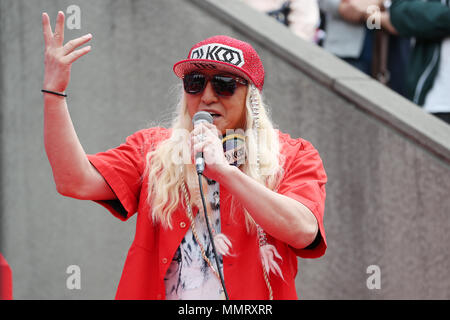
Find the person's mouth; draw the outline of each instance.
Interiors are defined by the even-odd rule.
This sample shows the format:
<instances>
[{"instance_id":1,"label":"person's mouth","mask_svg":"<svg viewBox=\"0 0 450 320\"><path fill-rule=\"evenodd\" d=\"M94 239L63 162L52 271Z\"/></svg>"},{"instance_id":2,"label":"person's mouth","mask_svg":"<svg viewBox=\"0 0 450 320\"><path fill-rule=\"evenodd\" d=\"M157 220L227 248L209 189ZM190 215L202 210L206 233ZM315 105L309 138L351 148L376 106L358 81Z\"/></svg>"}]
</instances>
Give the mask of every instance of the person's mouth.
<instances>
[{"instance_id":1,"label":"person's mouth","mask_svg":"<svg viewBox=\"0 0 450 320\"><path fill-rule=\"evenodd\" d=\"M221 114L216 112L217 111L203 110L209 113L213 118L213 120L220 118L222 116Z\"/></svg>"}]
</instances>

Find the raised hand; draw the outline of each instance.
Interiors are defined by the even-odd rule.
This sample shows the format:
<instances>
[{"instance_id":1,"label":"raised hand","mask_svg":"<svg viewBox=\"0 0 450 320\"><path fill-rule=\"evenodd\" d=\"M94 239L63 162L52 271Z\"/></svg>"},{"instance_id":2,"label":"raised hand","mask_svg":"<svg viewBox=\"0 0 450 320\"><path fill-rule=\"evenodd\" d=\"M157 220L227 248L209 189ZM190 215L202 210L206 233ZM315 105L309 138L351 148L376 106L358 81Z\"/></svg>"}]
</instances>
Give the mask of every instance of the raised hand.
<instances>
[{"instance_id":1,"label":"raised hand","mask_svg":"<svg viewBox=\"0 0 450 320\"><path fill-rule=\"evenodd\" d=\"M42 13L42 22L45 47L45 71L43 89L60 92L64 92L68 85L70 78L70 72L72 63L90 51L91 47L87 46L80 49L76 49L92 39L92 35L88 34L78 38L71 40L64 45L64 33L65 17L63 12L59 10L57 18L54 34L50 24L50 19L47 13Z\"/></svg>"}]
</instances>

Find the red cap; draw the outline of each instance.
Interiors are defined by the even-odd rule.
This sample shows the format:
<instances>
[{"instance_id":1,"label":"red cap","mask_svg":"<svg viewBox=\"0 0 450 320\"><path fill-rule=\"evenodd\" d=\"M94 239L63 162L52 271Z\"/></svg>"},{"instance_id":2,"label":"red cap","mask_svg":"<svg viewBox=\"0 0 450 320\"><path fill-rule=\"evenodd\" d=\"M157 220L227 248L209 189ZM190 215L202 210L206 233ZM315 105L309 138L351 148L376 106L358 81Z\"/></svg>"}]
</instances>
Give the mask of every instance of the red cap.
<instances>
[{"instance_id":1,"label":"red cap","mask_svg":"<svg viewBox=\"0 0 450 320\"><path fill-rule=\"evenodd\" d=\"M261 91L263 87L265 74L261 59L257 53L251 45L245 42L223 35L217 35L204 40L194 45L189 52L187 59L175 63L173 69L175 73L179 78L183 78L187 74L195 70L208 69L230 72L250 81Z\"/></svg>"}]
</instances>

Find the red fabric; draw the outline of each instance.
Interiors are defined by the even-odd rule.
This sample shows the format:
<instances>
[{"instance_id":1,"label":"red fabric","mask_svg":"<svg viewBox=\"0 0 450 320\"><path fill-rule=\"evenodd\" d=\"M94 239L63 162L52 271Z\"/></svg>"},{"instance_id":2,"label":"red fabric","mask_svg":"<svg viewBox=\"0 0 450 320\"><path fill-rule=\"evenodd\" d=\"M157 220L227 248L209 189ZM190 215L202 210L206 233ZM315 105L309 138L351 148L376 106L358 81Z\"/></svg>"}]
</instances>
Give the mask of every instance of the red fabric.
<instances>
[{"instance_id":1,"label":"red fabric","mask_svg":"<svg viewBox=\"0 0 450 320\"><path fill-rule=\"evenodd\" d=\"M0 300L12 300L13 298L12 291L13 293L12 280L12 273L11 269L6 260L2 255L0 252Z\"/></svg>"},{"instance_id":2,"label":"red fabric","mask_svg":"<svg viewBox=\"0 0 450 320\"><path fill-rule=\"evenodd\" d=\"M173 229L167 229L153 224L148 215L150 209L147 203L147 179L143 174L145 166L145 156L147 152L156 148L159 143L170 136L171 131L163 128L152 128L139 131L127 138L126 143L114 149L88 156L90 161L104 177L117 195L118 200L110 201L95 201L105 207L115 216L124 221L138 211L135 239L128 253L115 299L165 299L164 276L175 252L190 225L184 209L181 205L173 214ZM295 249L284 243L269 237L270 242L275 245L283 260L280 264L285 281L272 275L270 279L275 299L297 299L295 280L297 272L297 257L314 258L322 256L326 249L326 241L323 223L326 175L317 150L308 142L302 139L293 139L288 135L280 132L281 151L285 158L284 166L285 174L278 192L301 202L311 210L317 219L321 237L319 245L312 249ZM230 217L230 193L221 186L220 192L221 214L221 231L229 237L233 244L232 250L234 255L223 257L225 283L230 299L268 299L268 291L264 280L256 234L247 234L245 226L245 219L241 208Z\"/></svg>"}]
</instances>

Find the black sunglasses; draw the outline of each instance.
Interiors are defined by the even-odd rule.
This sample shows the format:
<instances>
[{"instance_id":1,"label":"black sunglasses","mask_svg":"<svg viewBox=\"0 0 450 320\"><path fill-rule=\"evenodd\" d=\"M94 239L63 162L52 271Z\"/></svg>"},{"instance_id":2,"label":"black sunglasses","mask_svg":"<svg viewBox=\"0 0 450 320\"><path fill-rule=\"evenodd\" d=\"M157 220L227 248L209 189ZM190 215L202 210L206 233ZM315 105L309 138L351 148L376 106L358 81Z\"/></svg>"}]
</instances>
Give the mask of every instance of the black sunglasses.
<instances>
[{"instance_id":1,"label":"black sunglasses","mask_svg":"<svg viewBox=\"0 0 450 320\"><path fill-rule=\"evenodd\" d=\"M191 94L197 94L202 92L205 88L208 81L210 81L212 85L213 89L217 95L222 96L232 96L237 88L237 83L244 85L249 84L246 80L236 76L226 75L215 75L209 76L196 72L184 76L183 80L184 88L185 92Z\"/></svg>"}]
</instances>

